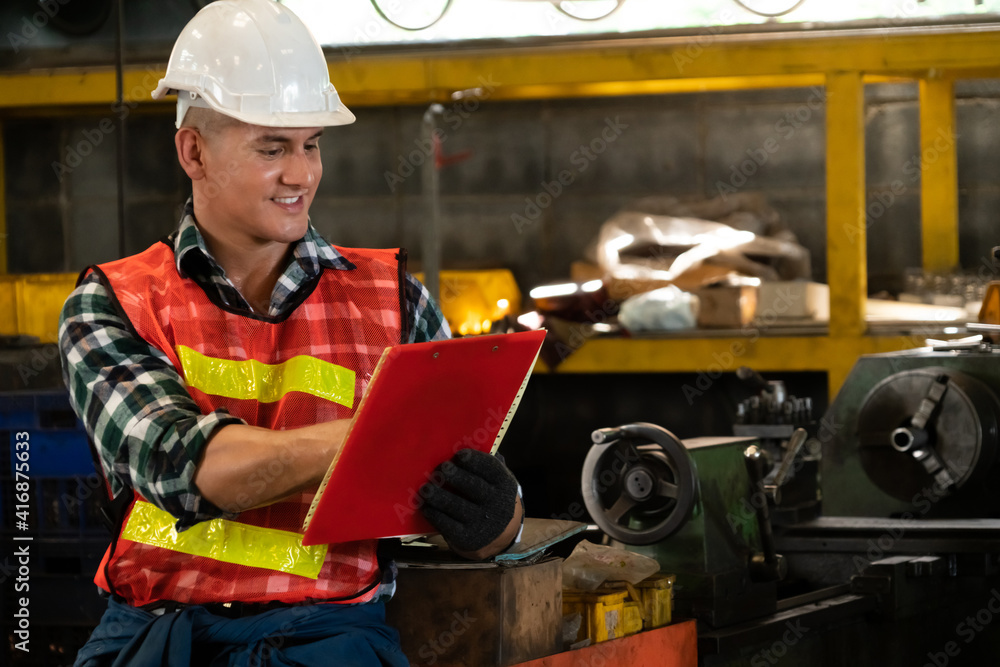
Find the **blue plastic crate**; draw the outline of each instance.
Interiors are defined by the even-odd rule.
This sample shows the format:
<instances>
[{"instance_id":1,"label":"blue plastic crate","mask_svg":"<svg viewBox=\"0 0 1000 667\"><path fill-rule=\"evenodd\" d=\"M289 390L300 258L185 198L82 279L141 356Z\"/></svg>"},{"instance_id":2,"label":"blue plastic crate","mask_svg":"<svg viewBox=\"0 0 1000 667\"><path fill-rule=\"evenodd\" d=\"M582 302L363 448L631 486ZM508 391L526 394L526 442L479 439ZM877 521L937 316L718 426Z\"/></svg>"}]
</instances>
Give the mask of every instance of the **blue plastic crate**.
<instances>
[{"instance_id":1,"label":"blue plastic crate","mask_svg":"<svg viewBox=\"0 0 1000 667\"><path fill-rule=\"evenodd\" d=\"M88 475L95 472L86 433L82 431L45 431L29 429L30 456L29 460L31 477L67 477L79 475ZM11 470L15 470L14 464L16 459L14 431L11 431L10 439L11 455Z\"/></svg>"},{"instance_id":2,"label":"blue plastic crate","mask_svg":"<svg viewBox=\"0 0 1000 667\"><path fill-rule=\"evenodd\" d=\"M89 476L57 477L31 477L26 509L15 503L15 479L7 477L0 477L0 533L11 533L22 530L39 538L57 537L67 534L103 533L105 529L99 513L100 503L104 493L103 482L93 474ZM21 517L27 517L28 528L20 529L17 524ZM14 512L18 507L26 513L20 515Z\"/></svg>"},{"instance_id":3,"label":"blue plastic crate","mask_svg":"<svg viewBox=\"0 0 1000 667\"><path fill-rule=\"evenodd\" d=\"M30 477L66 477L80 475L88 475L94 471L87 434L71 409L67 393L63 391L0 393L0 437L7 436L0 445L9 445L10 471L15 470L16 457L15 434L21 431L28 432Z\"/></svg>"}]
</instances>

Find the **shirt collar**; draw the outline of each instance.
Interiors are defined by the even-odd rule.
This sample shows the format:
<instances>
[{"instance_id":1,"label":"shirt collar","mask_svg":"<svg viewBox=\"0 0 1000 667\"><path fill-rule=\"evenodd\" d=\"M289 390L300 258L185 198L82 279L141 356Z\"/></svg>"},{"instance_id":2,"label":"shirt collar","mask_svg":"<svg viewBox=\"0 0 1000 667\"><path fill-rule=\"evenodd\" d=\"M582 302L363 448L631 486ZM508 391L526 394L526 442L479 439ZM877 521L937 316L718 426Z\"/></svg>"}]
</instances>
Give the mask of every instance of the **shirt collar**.
<instances>
[{"instance_id":1,"label":"shirt collar","mask_svg":"<svg viewBox=\"0 0 1000 667\"><path fill-rule=\"evenodd\" d=\"M305 235L295 245L293 252L294 259L307 277L319 275L321 267L339 270L350 270L357 268L320 235L310 223ZM224 276L224 271L213 258L196 223L193 210L193 200L189 198L185 204L179 227L172 238L175 255L176 267L180 276L187 276L184 266L189 266L193 258L199 256L206 260L211 268Z\"/></svg>"}]
</instances>

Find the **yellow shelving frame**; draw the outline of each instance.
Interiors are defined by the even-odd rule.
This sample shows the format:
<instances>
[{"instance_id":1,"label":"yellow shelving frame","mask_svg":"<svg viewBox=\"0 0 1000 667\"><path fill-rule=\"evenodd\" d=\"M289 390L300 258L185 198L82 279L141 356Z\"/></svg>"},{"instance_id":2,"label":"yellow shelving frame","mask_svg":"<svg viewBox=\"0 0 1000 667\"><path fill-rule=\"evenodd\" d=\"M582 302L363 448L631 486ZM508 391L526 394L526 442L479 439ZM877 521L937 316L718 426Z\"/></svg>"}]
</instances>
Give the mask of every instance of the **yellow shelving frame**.
<instances>
[{"instance_id":1,"label":"yellow shelving frame","mask_svg":"<svg viewBox=\"0 0 1000 667\"><path fill-rule=\"evenodd\" d=\"M389 54L362 48L348 59L332 51L329 57L330 72L345 102L353 107L447 102L452 91L484 86L491 100L512 100L825 86L827 106L827 275L831 297L831 319L827 336L703 338L652 340L626 339L591 339L558 366L558 372L606 372L731 371L746 363L761 371L827 371L832 396L859 355L911 348L923 343L919 337L869 335L864 317L867 288L864 144L864 83L892 80L918 81L920 93L923 263L926 269L945 270L958 265L958 232L954 81L961 78L1000 78L1000 26L982 25L943 29L882 29L874 31L723 36L708 30L691 37L620 39L545 46L533 45ZM53 113L70 105L111 115L116 80L110 68L0 73L0 116ZM148 96L162 74L163 66L126 69L124 76L125 101L131 105L155 106ZM41 333L29 330L11 331L9 323L0 322L0 333ZM13 293L0 295L0 304L17 300ZM0 205L0 235L6 230Z\"/></svg>"}]
</instances>

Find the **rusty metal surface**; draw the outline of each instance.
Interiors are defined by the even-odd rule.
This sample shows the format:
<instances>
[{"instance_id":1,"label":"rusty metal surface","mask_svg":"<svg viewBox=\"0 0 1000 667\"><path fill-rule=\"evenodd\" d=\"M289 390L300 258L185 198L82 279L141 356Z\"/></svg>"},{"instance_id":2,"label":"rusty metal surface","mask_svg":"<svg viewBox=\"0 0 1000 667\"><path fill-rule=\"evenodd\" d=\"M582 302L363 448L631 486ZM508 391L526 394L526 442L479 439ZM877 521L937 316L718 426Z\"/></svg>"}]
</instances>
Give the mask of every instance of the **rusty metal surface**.
<instances>
[{"instance_id":1,"label":"rusty metal surface","mask_svg":"<svg viewBox=\"0 0 1000 667\"><path fill-rule=\"evenodd\" d=\"M398 593L387 606L387 621L399 630L404 651L413 665L481 667L504 667L561 651L562 604L561 599L561 559L553 558L532 565L509 567L486 564L482 567L400 567Z\"/></svg>"}]
</instances>

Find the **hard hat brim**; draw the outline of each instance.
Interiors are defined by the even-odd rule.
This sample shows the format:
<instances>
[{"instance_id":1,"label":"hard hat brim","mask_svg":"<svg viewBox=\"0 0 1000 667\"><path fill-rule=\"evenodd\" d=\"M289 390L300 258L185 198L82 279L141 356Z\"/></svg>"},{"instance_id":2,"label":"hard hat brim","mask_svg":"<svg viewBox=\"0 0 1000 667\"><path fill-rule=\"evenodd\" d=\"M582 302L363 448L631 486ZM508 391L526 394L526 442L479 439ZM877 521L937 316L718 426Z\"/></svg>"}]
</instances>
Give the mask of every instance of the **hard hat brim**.
<instances>
[{"instance_id":1,"label":"hard hat brim","mask_svg":"<svg viewBox=\"0 0 1000 667\"><path fill-rule=\"evenodd\" d=\"M338 107L332 110L295 112L274 112L266 114L245 113L224 108L207 96L199 96L206 106L217 112L248 124L269 127L321 127L336 126L352 124L356 121L356 116L342 103L338 102ZM162 79L151 95L153 99L162 99L167 96L181 92ZM177 128L181 126L182 119L178 115Z\"/></svg>"},{"instance_id":2,"label":"hard hat brim","mask_svg":"<svg viewBox=\"0 0 1000 667\"><path fill-rule=\"evenodd\" d=\"M355 122L356 116L342 104L336 110L330 111L302 112L276 112L265 115L245 114L217 108L209 102L210 106L218 112L249 124L268 127L283 127L290 128L313 127L321 127L347 125Z\"/></svg>"}]
</instances>

